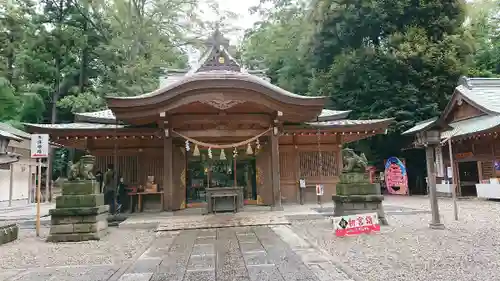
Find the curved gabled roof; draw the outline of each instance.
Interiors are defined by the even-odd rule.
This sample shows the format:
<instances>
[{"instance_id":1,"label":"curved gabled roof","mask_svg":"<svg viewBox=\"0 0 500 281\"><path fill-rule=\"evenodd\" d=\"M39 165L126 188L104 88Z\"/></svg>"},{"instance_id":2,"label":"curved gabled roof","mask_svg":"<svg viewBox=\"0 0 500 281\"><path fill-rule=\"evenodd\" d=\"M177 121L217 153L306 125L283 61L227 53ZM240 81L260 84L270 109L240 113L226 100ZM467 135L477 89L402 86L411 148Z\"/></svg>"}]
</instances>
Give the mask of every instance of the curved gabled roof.
<instances>
[{"instance_id":1,"label":"curved gabled roof","mask_svg":"<svg viewBox=\"0 0 500 281\"><path fill-rule=\"evenodd\" d=\"M228 89L232 88L252 90L263 94L273 99L279 100L284 103L300 105L309 105L322 106L326 101L327 97L319 96L304 96L292 93L281 88L257 76L247 73L220 70L210 71L193 73L182 77L182 78L155 91L141 95L128 97L107 97L108 105L111 109L115 107L124 107L150 105L160 102L163 102L189 91L208 89Z\"/></svg>"}]
</instances>

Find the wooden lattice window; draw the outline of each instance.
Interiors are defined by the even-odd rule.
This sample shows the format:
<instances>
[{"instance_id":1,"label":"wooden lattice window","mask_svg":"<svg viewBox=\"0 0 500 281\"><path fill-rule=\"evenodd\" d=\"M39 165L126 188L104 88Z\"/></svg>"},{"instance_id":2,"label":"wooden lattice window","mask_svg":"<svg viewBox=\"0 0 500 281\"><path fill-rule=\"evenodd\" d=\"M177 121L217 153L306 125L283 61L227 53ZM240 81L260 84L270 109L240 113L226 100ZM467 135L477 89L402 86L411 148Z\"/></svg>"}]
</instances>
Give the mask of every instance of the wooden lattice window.
<instances>
[{"instance_id":1,"label":"wooden lattice window","mask_svg":"<svg viewBox=\"0 0 500 281\"><path fill-rule=\"evenodd\" d=\"M324 176L328 177L337 175L337 167L336 152L330 151L325 152L321 152L322 165L322 169L320 172L320 159L318 151L306 151L302 152L299 152L299 160L300 176L301 178L310 177L315 177Z\"/></svg>"},{"instance_id":2,"label":"wooden lattice window","mask_svg":"<svg viewBox=\"0 0 500 281\"><path fill-rule=\"evenodd\" d=\"M109 164L113 164L114 168L119 174L119 175L124 177L124 181L127 183L138 183L138 156L117 156L117 163L114 163L114 156L96 156L96 162L94 166L94 173L97 171L102 171L100 172L105 173Z\"/></svg>"},{"instance_id":3,"label":"wooden lattice window","mask_svg":"<svg viewBox=\"0 0 500 281\"><path fill-rule=\"evenodd\" d=\"M284 152L280 151L279 156L280 154L280 176L283 178L293 178L294 174L294 170L296 169L295 162L293 157L293 153L289 152Z\"/></svg>"},{"instance_id":4,"label":"wooden lattice window","mask_svg":"<svg viewBox=\"0 0 500 281\"><path fill-rule=\"evenodd\" d=\"M492 178L495 176L494 165L493 161L483 161L482 163L481 161L482 175L482 179L485 180Z\"/></svg>"},{"instance_id":5,"label":"wooden lattice window","mask_svg":"<svg viewBox=\"0 0 500 281\"><path fill-rule=\"evenodd\" d=\"M494 145L494 155L496 156L500 156L500 143L495 142Z\"/></svg>"}]
</instances>

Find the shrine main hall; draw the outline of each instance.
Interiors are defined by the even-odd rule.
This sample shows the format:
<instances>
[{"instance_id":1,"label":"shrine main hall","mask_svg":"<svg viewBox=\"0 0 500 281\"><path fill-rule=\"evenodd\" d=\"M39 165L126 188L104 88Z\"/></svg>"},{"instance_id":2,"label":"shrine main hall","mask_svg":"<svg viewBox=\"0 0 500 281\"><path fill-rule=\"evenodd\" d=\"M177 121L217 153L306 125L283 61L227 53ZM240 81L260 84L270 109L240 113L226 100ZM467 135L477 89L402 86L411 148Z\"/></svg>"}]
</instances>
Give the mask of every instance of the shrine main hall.
<instances>
[{"instance_id":1,"label":"shrine main hall","mask_svg":"<svg viewBox=\"0 0 500 281\"><path fill-rule=\"evenodd\" d=\"M317 202L315 184L323 184L325 201L331 199L342 168L342 148L344 144L385 132L392 119L360 120L348 120L349 111L324 110L328 98L321 96L307 96L291 93L269 82L262 72L246 70L227 52L229 41L216 31L197 65L185 71L169 71L159 89L149 93L126 97L106 97L107 109L100 111L75 114L75 123L57 124L26 124L29 132L49 134L52 141L65 147L84 150L96 157L95 171L105 172L109 164L113 164L114 168L127 185L139 187L153 186L162 209L170 211L207 205L207 192L213 188L240 188L243 204L267 205L279 210L283 202ZM299 184L301 178L307 184L301 193Z\"/></svg>"}]
</instances>

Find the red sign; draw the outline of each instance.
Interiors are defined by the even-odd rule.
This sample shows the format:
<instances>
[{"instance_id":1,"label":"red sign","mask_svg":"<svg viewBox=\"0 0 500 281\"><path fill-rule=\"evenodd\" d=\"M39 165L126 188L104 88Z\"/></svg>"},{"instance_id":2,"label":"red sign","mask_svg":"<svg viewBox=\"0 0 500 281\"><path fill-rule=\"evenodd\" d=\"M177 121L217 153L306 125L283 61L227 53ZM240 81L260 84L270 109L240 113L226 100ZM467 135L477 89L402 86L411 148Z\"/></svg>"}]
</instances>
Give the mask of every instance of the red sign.
<instances>
[{"instance_id":1,"label":"red sign","mask_svg":"<svg viewBox=\"0 0 500 281\"><path fill-rule=\"evenodd\" d=\"M379 225L378 217L376 213L368 213L366 214L352 215L348 216L338 217L334 217L333 222L336 236L340 237L351 236L357 235L365 233L380 232L380 223Z\"/></svg>"},{"instance_id":2,"label":"red sign","mask_svg":"<svg viewBox=\"0 0 500 281\"><path fill-rule=\"evenodd\" d=\"M399 159L395 157L391 157L386 161L385 166L385 170L384 174L387 191L391 194L397 194L404 195L408 194L408 184L407 171L404 162Z\"/></svg>"}]
</instances>

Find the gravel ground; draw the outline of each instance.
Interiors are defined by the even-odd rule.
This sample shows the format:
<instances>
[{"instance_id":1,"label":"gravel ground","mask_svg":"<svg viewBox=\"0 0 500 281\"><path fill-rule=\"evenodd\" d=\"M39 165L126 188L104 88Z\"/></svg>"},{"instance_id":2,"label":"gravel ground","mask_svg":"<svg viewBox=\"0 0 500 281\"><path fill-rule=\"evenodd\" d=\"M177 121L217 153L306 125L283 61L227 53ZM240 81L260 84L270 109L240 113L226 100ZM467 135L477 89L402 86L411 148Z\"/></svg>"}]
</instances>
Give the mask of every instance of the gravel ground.
<instances>
[{"instance_id":1,"label":"gravel ground","mask_svg":"<svg viewBox=\"0 0 500 281\"><path fill-rule=\"evenodd\" d=\"M488 280L500 280L500 202L473 200L458 200L459 214L459 221L453 221L452 201L448 199L443 199L438 203L446 230L432 230L428 228L428 223L431 217L430 213L404 211L400 213L387 216L390 226L382 227L381 233L344 238L337 238L332 231L333 227L329 219L325 219L293 222L293 228L297 233L302 235L342 261L366 281L393 280L419 280L426 281L451 280L455 281ZM394 209L395 205L403 207L424 210L429 210L429 199L425 197L388 197L386 201L387 209Z\"/></svg>"},{"instance_id":2,"label":"gravel ground","mask_svg":"<svg viewBox=\"0 0 500 281\"><path fill-rule=\"evenodd\" d=\"M40 267L65 266L76 265L103 265L112 264L119 265L135 256L135 254L147 247L155 236L153 232L148 230L132 230L113 228L109 228L109 233L102 241L92 241L73 243L48 243L44 241L48 235L49 228L41 227L41 236L37 239L34 229L20 229L19 239L13 242L0 246L0 268L5 269L20 269Z\"/></svg>"}]
</instances>

